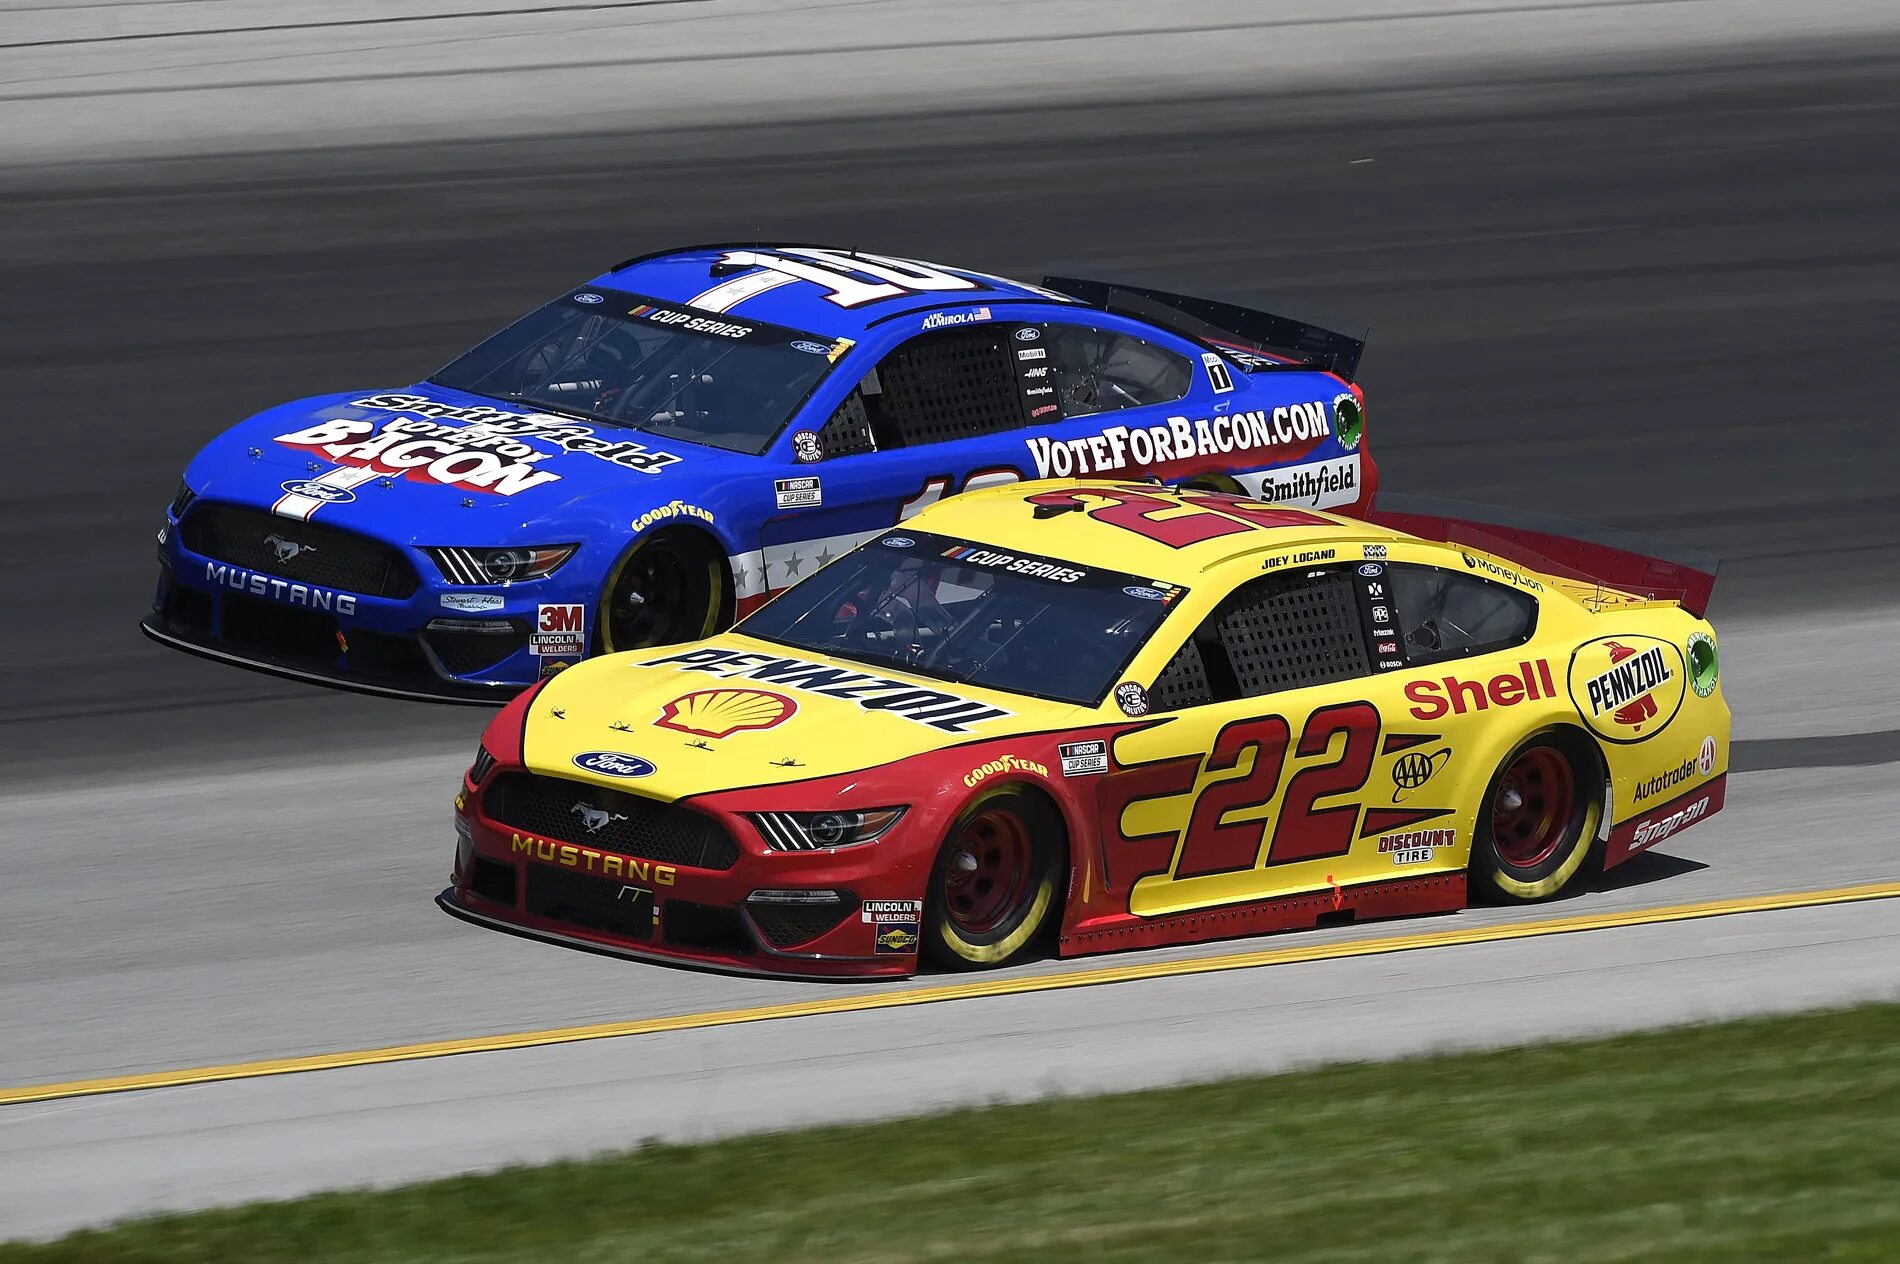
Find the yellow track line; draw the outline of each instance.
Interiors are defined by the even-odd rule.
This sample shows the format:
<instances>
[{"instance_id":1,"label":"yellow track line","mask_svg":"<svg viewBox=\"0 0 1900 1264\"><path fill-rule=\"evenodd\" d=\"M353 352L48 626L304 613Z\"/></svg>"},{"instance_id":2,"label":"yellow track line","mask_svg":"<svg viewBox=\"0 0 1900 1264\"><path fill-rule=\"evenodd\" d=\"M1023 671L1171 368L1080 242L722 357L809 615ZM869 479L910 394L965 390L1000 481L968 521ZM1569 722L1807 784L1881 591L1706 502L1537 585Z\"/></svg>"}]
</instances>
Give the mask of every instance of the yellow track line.
<instances>
[{"instance_id":1,"label":"yellow track line","mask_svg":"<svg viewBox=\"0 0 1900 1264\"><path fill-rule=\"evenodd\" d=\"M0 1106L512 1049L983 998L1464 945L1775 910L1801 908L1900 897L1900 881L1437 931L1222 955L1146 962L1033 976L991 979L765 1006L458 1039L0 1089Z\"/></svg>"}]
</instances>

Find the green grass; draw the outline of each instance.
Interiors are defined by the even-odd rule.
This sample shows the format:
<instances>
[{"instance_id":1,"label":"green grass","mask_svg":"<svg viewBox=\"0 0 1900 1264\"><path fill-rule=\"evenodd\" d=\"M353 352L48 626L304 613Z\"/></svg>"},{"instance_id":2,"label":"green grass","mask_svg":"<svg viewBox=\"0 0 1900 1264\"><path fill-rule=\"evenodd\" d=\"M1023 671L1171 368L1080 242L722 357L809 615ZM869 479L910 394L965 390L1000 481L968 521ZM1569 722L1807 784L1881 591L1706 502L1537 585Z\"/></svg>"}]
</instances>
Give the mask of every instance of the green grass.
<instances>
[{"instance_id":1,"label":"green grass","mask_svg":"<svg viewBox=\"0 0 1900 1264\"><path fill-rule=\"evenodd\" d=\"M187 1261L458 1261L863 1261L867 1264L998 1261L1485 1261L1889 1261L1900 1258L1900 1004L1696 1027L1596 1041L1317 1070L1195 1087L975 1110L870 1126L837 1127L688 1147L653 1145L619 1157L129 1223L47 1244L0 1246L0 1263Z\"/></svg>"}]
</instances>

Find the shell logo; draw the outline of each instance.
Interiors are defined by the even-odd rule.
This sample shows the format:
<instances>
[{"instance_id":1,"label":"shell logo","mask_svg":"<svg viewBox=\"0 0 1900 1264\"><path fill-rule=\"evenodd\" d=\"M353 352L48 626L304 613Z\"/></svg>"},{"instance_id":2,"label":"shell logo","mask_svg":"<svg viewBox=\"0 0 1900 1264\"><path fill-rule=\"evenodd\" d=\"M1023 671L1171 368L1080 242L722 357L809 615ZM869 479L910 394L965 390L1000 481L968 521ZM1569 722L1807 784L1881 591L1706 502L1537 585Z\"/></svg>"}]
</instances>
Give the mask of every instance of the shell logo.
<instances>
[{"instance_id":1,"label":"shell logo","mask_svg":"<svg viewBox=\"0 0 1900 1264\"><path fill-rule=\"evenodd\" d=\"M754 689L720 688L693 692L665 703L655 724L660 727L704 737L723 738L740 731L769 729L792 717L798 705L791 699L780 694Z\"/></svg>"}]
</instances>

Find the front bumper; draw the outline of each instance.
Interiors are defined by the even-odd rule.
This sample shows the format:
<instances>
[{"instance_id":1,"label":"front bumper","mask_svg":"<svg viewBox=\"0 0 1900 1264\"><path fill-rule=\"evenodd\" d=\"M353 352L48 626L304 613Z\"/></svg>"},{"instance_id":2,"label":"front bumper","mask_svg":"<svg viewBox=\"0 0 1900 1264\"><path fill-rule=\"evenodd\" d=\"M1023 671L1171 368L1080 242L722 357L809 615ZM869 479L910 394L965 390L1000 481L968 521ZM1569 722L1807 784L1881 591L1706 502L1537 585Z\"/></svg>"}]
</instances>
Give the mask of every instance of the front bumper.
<instances>
[{"instance_id":1,"label":"front bumper","mask_svg":"<svg viewBox=\"0 0 1900 1264\"><path fill-rule=\"evenodd\" d=\"M151 612L140 621L145 634L163 644L213 660L330 687L404 698L486 705L501 705L527 686L579 658L591 637L590 594L573 591L586 569L576 557L554 578L479 590L446 585L422 551L358 535L351 543L386 553L399 582L386 581L383 591L298 573L294 564L280 569L248 556L239 562L188 547L190 532L170 516L158 542L159 576ZM575 652L546 653L536 632L544 609L582 610L584 621L573 641ZM212 512L263 517L262 511L212 502ZM300 533L294 520L275 528L287 536ZM186 510L187 518L207 510L202 499ZM474 613L464 608L471 600L491 605Z\"/></svg>"},{"instance_id":2,"label":"front bumper","mask_svg":"<svg viewBox=\"0 0 1900 1264\"><path fill-rule=\"evenodd\" d=\"M715 809L665 804L666 813L693 813L715 822L732 849L704 864L675 863L591 843L580 823L554 837L510 826L488 816L485 792L465 783L456 814L458 842L450 886L436 898L443 910L466 921L554 943L633 958L733 973L819 977L902 977L915 973L923 891L932 855L889 835L872 844L815 852L777 852L766 849L745 817Z\"/></svg>"}]
</instances>

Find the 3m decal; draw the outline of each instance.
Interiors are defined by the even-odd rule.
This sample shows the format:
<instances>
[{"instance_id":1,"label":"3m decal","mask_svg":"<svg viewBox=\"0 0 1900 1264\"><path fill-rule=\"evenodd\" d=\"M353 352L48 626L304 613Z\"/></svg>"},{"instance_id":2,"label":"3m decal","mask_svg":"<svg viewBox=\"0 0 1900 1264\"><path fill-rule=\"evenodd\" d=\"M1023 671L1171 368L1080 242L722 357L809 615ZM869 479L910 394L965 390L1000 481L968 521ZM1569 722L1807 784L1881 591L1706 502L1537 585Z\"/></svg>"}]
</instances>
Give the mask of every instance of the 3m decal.
<instances>
[{"instance_id":1,"label":"3m decal","mask_svg":"<svg viewBox=\"0 0 1900 1264\"><path fill-rule=\"evenodd\" d=\"M1166 476L1176 472L1167 467L1213 456L1270 452L1277 461L1306 455L1332 434L1325 403L1315 401L1196 419L1176 415L1154 426L1113 425L1094 435L1065 440L1033 435L1024 439L1041 478L1109 474L1138 468Z\"/></svg>"},{"instance_id":2,"label":"3m decal","mask_svg":"<svg viewBox=\"0 0 1900 1264\"><path fill-rule=\"evenodd\" d=\"M746 677L763 683L851 701L867 711L882 711L946 732L967 732L973 725L1010 716L1012 712L946 692L829 664L714 646L693 649L640 662L638 667L669 667L681 671L697 671L720 677Z\"/></svg>"},{"instance_id":3,"label":"3m decal","mask_svg":"<svg viewBox=\"0 0 1900 1264\"><path fill-rule=\"evenodd\" d=\"M659 727L698 736L718 739L728 737L737 732L770 729L792 717L797 711L796 701L784 695L762 690L726 688L694 691L666 703L654 723Z\"/></svg>"},{"instance_id":4,"label":"3m decal","mask_svg":"<svg viewBox=\"0 0 1900 1264\"><path fill-rule=\"evenodd\" d=\"M1497 707L1507 707L1556 696L1549 664L1543 660L1519 662L1515 673L1501 673L1485 681L1470 680L1456 675L1448 675L1439 680L1412 681L1405 686L1404 695L1413 705L1409 710L1411 717L1424 721Z\"/></svg>"},{"instance_id":5,"label":"3m decal","mask_svg":"<svg viewBox=\"0 0 1900 1264\"><path fill-rule=\"evenodd\" d=\"M1671 642L1641 635L1624 635L1591 641L1573 653L1568 680L1571 696L1586 724L1601 738L1621 744L1632 744L1648 740L1666 728L1677 712L1687 691L1682 651Z\"/></svg>"},{"instance_id":6,"label":"3m decal","mask_svg":"<svg viewBox=\"0 0 1900 1264\"><path fill-rule=\"evenodd\" d=\"M580 604L538 605L535 630L529 637L529 652L535 656L581 656L585 651L585 606Z\"/></svg>"}]
</instances>

